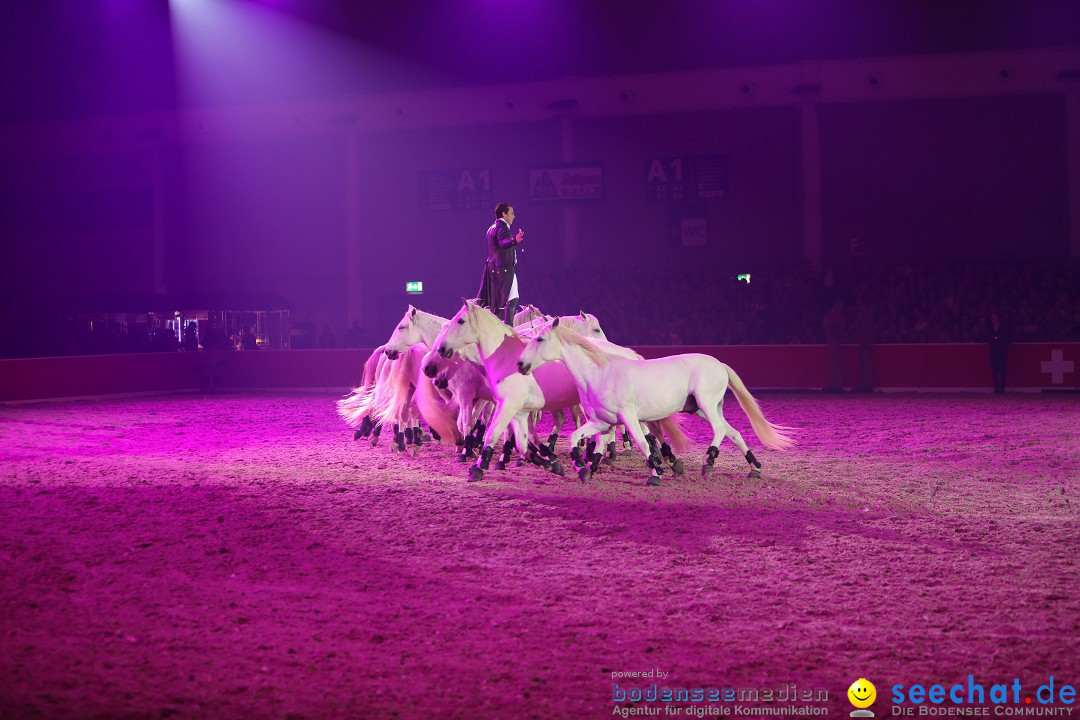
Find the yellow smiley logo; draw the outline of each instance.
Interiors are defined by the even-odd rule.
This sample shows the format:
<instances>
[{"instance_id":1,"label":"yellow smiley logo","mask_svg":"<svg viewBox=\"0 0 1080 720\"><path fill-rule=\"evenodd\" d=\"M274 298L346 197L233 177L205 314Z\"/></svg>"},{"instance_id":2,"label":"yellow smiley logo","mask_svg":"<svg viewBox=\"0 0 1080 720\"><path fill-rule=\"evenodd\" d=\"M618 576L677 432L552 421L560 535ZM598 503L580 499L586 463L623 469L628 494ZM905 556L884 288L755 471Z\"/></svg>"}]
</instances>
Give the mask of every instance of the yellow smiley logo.
<instances>
[{"instance_id":1,"label":"yellow smiley logo","mask_svg":"<svg viewBox=\"0 0 1080 720\"><path fill-rule=\"evenodd\" d=\"M862 709L866 708L873 704L876 698L876 689L874 685L864 678L860 678L851 685L848 690L848 697L853 706Z\"/></svg>"}]
</instances>

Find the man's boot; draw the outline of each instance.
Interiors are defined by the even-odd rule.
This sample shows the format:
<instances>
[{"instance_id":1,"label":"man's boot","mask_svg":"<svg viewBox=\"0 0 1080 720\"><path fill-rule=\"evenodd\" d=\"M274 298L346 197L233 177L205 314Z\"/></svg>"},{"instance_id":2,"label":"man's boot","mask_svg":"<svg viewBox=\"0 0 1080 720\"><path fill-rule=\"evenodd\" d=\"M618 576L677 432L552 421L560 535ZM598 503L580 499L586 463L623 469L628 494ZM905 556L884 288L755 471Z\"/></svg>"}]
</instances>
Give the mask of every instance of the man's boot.
<instances>
[{"instance_id":1,"label":"man's boot","mask_svg":"<svg viewBox=\"0 0 1080 720\"><path fill-rule=\"evenodd\" d=\"M519 297L509 300L506 306L504 321L507 325L513 326L513 320L518 311L519 303Z\"/></svg>"}]
</instances>

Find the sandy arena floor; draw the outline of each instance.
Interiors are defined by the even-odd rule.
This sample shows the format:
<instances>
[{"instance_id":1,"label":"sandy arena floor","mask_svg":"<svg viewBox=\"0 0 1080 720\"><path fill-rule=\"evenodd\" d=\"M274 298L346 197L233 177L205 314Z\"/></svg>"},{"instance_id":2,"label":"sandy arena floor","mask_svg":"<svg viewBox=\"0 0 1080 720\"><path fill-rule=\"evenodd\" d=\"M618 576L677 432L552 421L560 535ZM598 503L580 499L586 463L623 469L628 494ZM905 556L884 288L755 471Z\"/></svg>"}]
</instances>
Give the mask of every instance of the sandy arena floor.
<instances>
[{"instance_id":1,"label":"sandy arena floor","mask_svg":"<svg viewBox=\"0 0 1080 720\"><path fill-rule=\"evenodd\" d=\"M614 685L827 690L829 716L848 717L847 687L862 676L877 685L876 717L888 716L894 684L1010 683L1017 677L1028 696L1044 683L1080 685L1080 601L1077 596L1080 492L1080 395L762 395L759 399L770 421L799 428L799 446L784 454L762 449L734 400L725 411L765 464L765 478L750 481L739 453L725 443L712 479L697 474L707 443L703 421L686 423L696 448L685 456L690 473L648 489L641 458L627 455L586 485L531 466L490 473L471 485L447 446L426 446L416 458L357 441L335 414L332 395L165 395L161 397L0 407L0 718L160 718L317 720L323 718L606 718L627 705L613 702ZM658 671L666 678L613 678L614 673Z\"/></svg>"}]
</instances>

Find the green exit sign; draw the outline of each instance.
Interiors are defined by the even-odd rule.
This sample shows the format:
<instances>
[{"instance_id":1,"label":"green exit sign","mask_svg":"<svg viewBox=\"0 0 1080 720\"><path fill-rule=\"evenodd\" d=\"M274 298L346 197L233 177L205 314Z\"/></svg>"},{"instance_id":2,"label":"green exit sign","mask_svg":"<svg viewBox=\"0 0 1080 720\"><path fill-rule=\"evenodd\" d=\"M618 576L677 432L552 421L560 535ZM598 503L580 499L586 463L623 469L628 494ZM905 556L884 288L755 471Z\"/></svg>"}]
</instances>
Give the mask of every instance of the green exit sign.
<instances>
[{"instance_id":1,"label":"green exit sign","mask_svg":"<svg viewBox=\"0 0 1080 720\"><path fill-rule=\"evenodd\" d=\"M406 282L406 292L409 294L423 294L423 282L421 281Z\"/></svg>"}]
</instances>

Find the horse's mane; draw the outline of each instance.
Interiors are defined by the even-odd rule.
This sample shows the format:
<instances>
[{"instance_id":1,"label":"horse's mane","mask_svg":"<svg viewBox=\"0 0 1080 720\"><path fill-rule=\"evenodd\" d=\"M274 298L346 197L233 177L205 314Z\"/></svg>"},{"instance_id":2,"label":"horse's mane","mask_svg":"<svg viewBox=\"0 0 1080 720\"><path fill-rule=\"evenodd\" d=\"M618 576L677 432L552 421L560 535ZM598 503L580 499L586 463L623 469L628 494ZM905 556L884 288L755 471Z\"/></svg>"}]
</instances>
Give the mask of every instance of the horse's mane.
<instances>
[{"instance_id":1,"label":"horse's mane","mask_svg":"<svg viewBox=\"0 0 1080 720\"><path fill-rule=\"evenodd\" d=\"M430 319L445 324L448 320L448 319L429 312L424 311L416 308L416 312L418 316L425 316Z\"/></svg>"},{"instance_id":2,"label":"horse's mane","mask_svg":"<svg viewBox=\"0 0 1080 720\"><path fill-rule=\"evenodd\" d=\"M504 332L522 342L526 341L518 334L514 328L506 324L488 309L473 303L467 303L469 315L474 319L482 318L484 322L490 325L495 324Z\"/></svg>"},{"instance_id":3,"label":"horse's mane","mask_svg":"<svg viewBox=\"0 0 1080 720\"><path fill-rule=\"evenodd\" d=\"M599 366L603 367L607 365L609 360L609 356L601 350L587 338L572 330L561 325L551 327L551 331L557 333L557 336L561 342L575 346L582 350L589 358L592 362Z\"/></svg>"}]
</instances>

